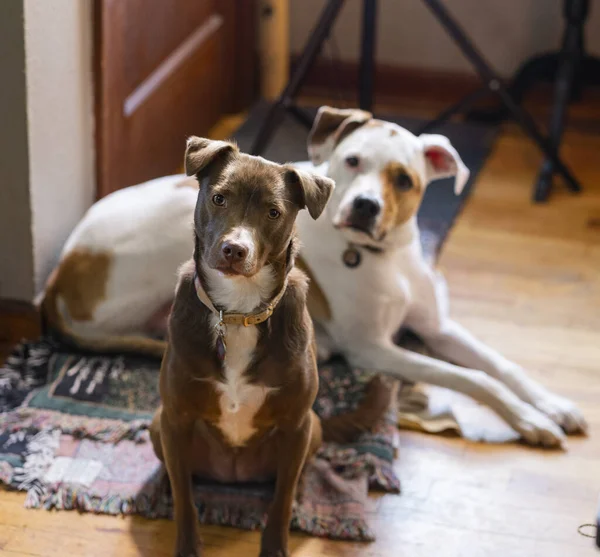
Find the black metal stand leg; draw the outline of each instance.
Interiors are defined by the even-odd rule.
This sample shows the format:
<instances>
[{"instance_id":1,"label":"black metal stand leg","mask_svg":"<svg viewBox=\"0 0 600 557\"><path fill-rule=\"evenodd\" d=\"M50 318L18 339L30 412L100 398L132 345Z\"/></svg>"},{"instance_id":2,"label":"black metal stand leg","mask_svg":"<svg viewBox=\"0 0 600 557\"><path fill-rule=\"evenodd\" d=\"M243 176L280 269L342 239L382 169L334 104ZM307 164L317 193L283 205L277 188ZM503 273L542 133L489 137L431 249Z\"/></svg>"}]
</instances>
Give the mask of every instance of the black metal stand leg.
<instances>
[{"instance_id":1,"label":"black metal stand leg","mask_svg":"<svg viewBox=\"0 0 600 557\"><path fill-rule=\"evenodd\" d=\"M270 108L251 148L251 153L255 155L262 153L268 144L274 131L280 123L286 109L290 107L304 80L320 51L323 43L328 36L340 10L346 0L329 0L322 12L317 24L311 34L298 61L297 66L283 92Z\"/></svg>"},{"instance_id":2,"label":"black metal stand leg","mask_svg":"<svg viewBox=\"0 0 600 557\"><path fill-rule=\"evenodd\" d=\"M527 112L514 102L512 98L504 88L500 88L497 92L515 120L538 146L545 156L549 159L556 169L564 178L568 188L573 192L577 192L581 191L581 187L576 179L565 164L563 163L554 146L542 133L531 116Z\"/></svg>"},{"instance_id":3,"label":"black metal stand leg","mask_svg":"<svg viewBox=\"0 0 600 557\"><path fill-rule=\"evenodd\" d=\"M288 107L287 108L290 114L295 117L298 122L303 125L308 129L311 129L314 119L310 113L303 109L293 104Z\"/></svg>"},{"instance_id":4,"label":"black metal stand leg","mask_svg":"<svg viewBox=\"0 0 600 557\"><path fill-rule=\"evenodd\" d=\"M487 86L484 86L466 96L453 105L441 112L438 116L422 125L415 133L416 136L432 131L450 119L455 114L465 111L480 99L489 94L489 90Z\"/></svg>"},{"instance_id":5,"label":"black metal stand leg","mask_svg":"<svg viewBox=\"0 0 600 557\"><path fill-rule=\"evenodd\" d=\"M564 127L568 104L573 95L574 89L581 89L583 85L583 65L586 59L584 53L584 26L589 7L589 0L573 0L565 3L564 16L567 22L562 46L558 60L558 68L555 75L555 92L554 105L549 126L550 139L558 152ZM534 192L534 201L544 201L548 198L552 185L552 180L554 169L551 161L545 160L542 166Z\"/></svg>"},{"instance_id":6,"label":"black metal stand leg","mask_svg":"<svg viewBox=\"0 0 600 557\"><path fill-rule=\"evenodd\" d=\"M566 113L573 86L574 79L580 63L582 54L580 47L582 39L581 34L582 27L578 26L575 22L569 22L565 35L561 58L555 82L555 93L554 106L549 126L550 140L558 153L565 122ZM551 160L545 160L542 165L534 191L534 200L539 202L546 201L551 191L554 166Z\"/></svg>"},{"instance_id":7,"label":"black metal stand leg","mask_svg":"<svg viewBox=\"0 0 600 557\"><path fill-rule=\"evenodd\" d=\"M517 104L509 93L499 77L467 37L463 30L449 14L439 0L424 0L425 4L430 9L457 44L467 58L475 68L490 91L497 94L515 120L538 146L545 156L552 161L555 168L565 179L569 188L573 191L579 191L580 187L573 175L558 155L554 146L540 131L531 116Z\"/></svg>"},{"instance_id":8,"label":"black metal stand leg","mask_svg":"<svg viewBox=\"0 0 600 557\"><path fill-rule=\"evenodd\" d=\"M372 111L373 103L373 86L375 71L375 54L377 8L378 0L364 0L363 11L362 40L360 65L359 68L359 107L364 110L368 111Z\"/></svg>"},{"instance_id":9,"label":"black metal stand leg","mask_svg":"<svg viewBox=\"0 0 600 557\"><path fill-rule=\"evenodd\" d=\"M600 85L600 59L589 55L585 55L581 63L581 72L579 77L583 85L587 85L596 86Z\"/></svg>"},{"instance_id":10,"label":"black metal stand leg","mask_svg":"<svg viewBox=\"0 0 600 557\"><path fill-rule=\"evenodd\" d=\"M284 108L281 101L277 100L271 105L255 138L250 151L251 155L260 155L266 148L274 132L281 123L284 116Z\"/></svg>"},{"instance_id":11,"label":"black metal stand leg","mask_svg":"<svg viewBox=\"0 0 600 557\"><path fill-rule=\"evenodd\" d=\"M572 85L569 102L580 99L582 90L586 85L600 85L600 59L585 54L584 41L584 29L589 10L589 0L563 0L563 15L567 27L574 24L579 27L580 43L578 47L580 53L579 71L577 71ZM508 88L509 93L519 105L531 89L540 82L555 83L558 75L562 60L561 52L551 52L536 56L526 61L517 71ZM477 121L497 124L508 117L508 113L505 107L501 106L490 109L475 109L466 114L467 119Z\"/></svg>"}]
</instances>

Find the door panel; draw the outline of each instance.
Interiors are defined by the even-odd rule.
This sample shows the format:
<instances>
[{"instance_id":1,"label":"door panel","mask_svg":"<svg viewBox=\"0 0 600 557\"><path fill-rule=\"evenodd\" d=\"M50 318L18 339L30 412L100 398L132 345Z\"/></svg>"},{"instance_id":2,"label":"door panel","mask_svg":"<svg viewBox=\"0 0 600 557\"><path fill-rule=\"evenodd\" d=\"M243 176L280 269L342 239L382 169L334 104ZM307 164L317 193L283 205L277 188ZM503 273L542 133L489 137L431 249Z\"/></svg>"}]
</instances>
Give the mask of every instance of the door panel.
<instances>
[{"instance_id":1,"label":"door panel","mask_svg":"<svg viewBox=\"0 0 600 557\"><path fill-rule=\"evenodd\" d=\"M175 161L182 165L186 138L190 135L204 133L212 126L223 111L222 101L223 87L210 85L223 57L222 41L219 36L219 27L214 26L214 31L200 44L193 48L174 71L166 76L158 88L147 97L131 115L128 120L129 139L136 148L130 152L131 159L126 166L128 171L125 175L125 181L131 183L168 172L165 167L165 162ZM175 171L177 167L170 165L170 172ZM160 157L154 157L152 153L160 153ZM170 121L165 125L165 118Z\"/></svg>"},{"instance_id":2,"label":"door panel","mask_svg":"<svg viewBox=\"0 0 600 557\"><path fill-rule=\"evenodd\" d=\"M136 87L172 52L211 15L215 13L216 0L189 0L182 2L175 2L177 9L173 9L171 3L164 0L125 0L124 5L124 21L126 25L124 50L126 78L130 87ZM161 29L167 29L168 33L156 31Z\"/></svg>"},{"instance_id":3,"label":"door panel","mask_svg":"<svg viewBox=\"0 0 600 557\"><path fill-rule=\"evenodd\" d=\"M120 188L176 171L181 166L186 136L206 134L212 125L227 111L243 108L254 98L255 84L254 6L251 0L96 0L95 20L96 40L97 140L98 198Z\"/></svg>"}]
</instances>

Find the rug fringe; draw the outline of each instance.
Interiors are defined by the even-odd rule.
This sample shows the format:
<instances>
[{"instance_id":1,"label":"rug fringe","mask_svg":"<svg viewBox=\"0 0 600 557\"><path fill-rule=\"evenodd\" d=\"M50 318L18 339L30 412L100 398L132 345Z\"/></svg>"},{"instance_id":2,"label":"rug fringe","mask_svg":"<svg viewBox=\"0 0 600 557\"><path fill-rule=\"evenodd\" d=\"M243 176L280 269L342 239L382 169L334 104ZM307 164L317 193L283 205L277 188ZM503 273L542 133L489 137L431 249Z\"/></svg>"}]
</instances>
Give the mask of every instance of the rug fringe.
<instances>
[{"instance_id":1,"label":"rug fringe","mask_svg":"<svg viewBox=\"0 0 600 557\"><path fill-rule=\"evenodd\" d=\"M339 475L345 478L355 478L365 474L368 476L369 488L376 490L382 490L387 492L400 493L400 482L393 468L393 464L370 453L359 453L354 449L330 443L320 449L317 456L329 462Z\"/></svg>"},{"instance_id":2,"label":"rug fringe","mask_svg":"<svg viewBox=\"0 0 600 557\"><path fill-rule=\"evenodd\" d=\"M49 486L42 498L27 498L26 508L43 508L47 510L74 510L98 514L125 515L137 514L150 518L171 518L172 513L171 505L159 505L160 495L139 494L133 497L110 496L106 497L90 496L84 489L65 486ZM360 519L316 518L302 511L300 507L296 505L290 528L315 536L341 540L364 541L372 541L376 538L365 521ZM241 505L226 505L210 506L200 503L198 510L199 521L203 524L230 526L246 530L256 530L264 528L266 521L266 513L251 509Z\"/></svg>"},{"instance_id":3,"label":"rug fringe","mask_svg":"<svg viewBox=\"0 0 600 557\"><path fill-rule=\"evenodd\" d=\"M5 431L14 432L25 429L32 428L40 430L59 428L63 434L70 434L79 438L85 437L90 439L114 444L126 439L140 442L145 439L144 433L150 425L150 421L138 419L127 422L119 420L72 415L50 410L23 408L0 415L0 429Z\"/></svg>"},{"instance_id":4,"label":"rug fringe","mask_svg":"<svg viewBox=\"0 0 600 557\"><path fill-rule=\"evenodd\" d=\"M8 486L12 483L14 472L14 468L8 462L4 461L0 461L0 482Z\"/></svg>"},{"instance_id":5,"label":"rug fringe","mask_svg":"<svg viewBox=\"0 0 600 557\"><path fill-rule=\"evenodd\" d=\"M380 490L391 493L401 493L401 486L400 481L391 464L380 460L378 465L374 467L373 471L369 477L369 490Z\"/></svg>"},{"instance_id":6,"label":"rug fringe","mask_svg":"<svg viewBox=\"0 0 600 557\"><path fill-rule=\"evenodd\" d=\"M339 540L348 540L355 541L370 542L375 540L375 535L364 520L360 519L339 519L333 516L329 518L311 516L307 514L298 512L292 519L291 528L294 530L300 530L314 536Z\"/></svg>"}]
</instances>

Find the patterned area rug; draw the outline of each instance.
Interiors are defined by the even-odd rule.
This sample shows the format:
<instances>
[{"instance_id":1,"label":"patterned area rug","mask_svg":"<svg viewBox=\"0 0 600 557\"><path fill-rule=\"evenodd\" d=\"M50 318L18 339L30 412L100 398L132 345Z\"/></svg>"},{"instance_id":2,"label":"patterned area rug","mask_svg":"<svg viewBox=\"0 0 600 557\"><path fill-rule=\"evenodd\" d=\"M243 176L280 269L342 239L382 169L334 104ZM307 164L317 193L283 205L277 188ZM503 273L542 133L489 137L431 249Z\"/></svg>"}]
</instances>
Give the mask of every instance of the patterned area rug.
<instances>
[{"instance_id":1,"label":"patterned area rug","mask_svg":"<svg viewBox=\"0 0 600 557\"><path fill-rule=\"evenodd\" d=\"M164 468L154 455L148 436L148 428L153 411L159 403L158 384L159 363L152 359L104 356L70 352L49 338L19 345L0 373L0 480L12 488L27 492L26 506L50 509L68 509L113 514L139 514L149 517L170 517L172 503ZM317 536L363 541L374 538L365 520L365 504L369 488L395 492L399 491L399 482L392 467L396 443L396 413L391 409L389 415L374 434L363 435L355 444L342 446L327 443L306 468L294 510L292 528ZM272 484L230 485L196 481L194 489L201 522L255 529L264 526L266 512L274 490ZM354 407L360 400L370 374L348 368L343 360L335 359L320 368L320 389L314 410L323 418Z\"/></svg>"}]
</instances>

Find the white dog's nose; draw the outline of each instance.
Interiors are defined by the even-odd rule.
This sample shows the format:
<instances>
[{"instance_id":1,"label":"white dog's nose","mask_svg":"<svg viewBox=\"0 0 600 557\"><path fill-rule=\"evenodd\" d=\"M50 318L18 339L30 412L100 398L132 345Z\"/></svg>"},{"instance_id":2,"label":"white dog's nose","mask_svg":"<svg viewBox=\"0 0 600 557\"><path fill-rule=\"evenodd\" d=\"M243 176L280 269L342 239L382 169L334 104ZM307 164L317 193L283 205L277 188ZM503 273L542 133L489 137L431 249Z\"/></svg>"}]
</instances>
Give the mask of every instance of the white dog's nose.
<instances>
[{"instance_id":1,"label":"white dog's nose","mask_svg":"<svg viewBox=\"0 0 600 557\"><path fill-rule=\"evenodd\" d=\"M352 209L349 216L349 223L352 227L369 232L373 229L377 218L381 211L381 203L376 197L368 194L361 194L354 199L352 205Z\"/></svg>"},{"instance_id":2,"label":"white dog's nose","mask_svg":"<svg viewBox=\"0 0 600 557\"><path fill-rule=\"evenodd\" d=\"M379 200L372 196L363 194L356 197L353 202L353 208L352 212L360 219L374 219L381 212L381 206Z\"/></svg>"}]
</instances>

